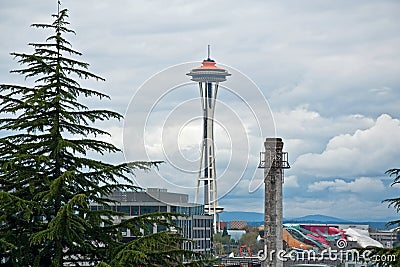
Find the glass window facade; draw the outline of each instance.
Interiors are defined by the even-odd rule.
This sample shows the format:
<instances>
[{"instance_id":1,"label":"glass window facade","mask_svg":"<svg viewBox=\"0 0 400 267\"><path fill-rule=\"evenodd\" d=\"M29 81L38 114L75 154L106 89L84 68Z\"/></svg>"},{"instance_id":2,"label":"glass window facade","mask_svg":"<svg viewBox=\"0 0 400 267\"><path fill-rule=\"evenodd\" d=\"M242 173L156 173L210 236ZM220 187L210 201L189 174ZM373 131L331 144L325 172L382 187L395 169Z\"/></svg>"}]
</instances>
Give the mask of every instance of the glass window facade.
<instances>
[{"instance_id":1,"label":"glass window facade","mask_svg":"<svg viewBox=\"0 0 400 267\"><path fill-rule=\"evenodd\" d=\"M140 206L140 215L148 214L150 213L159 212L159 206Z\"/></svg>"},{"instance_id":2,"label":"glass window facade","mask_svg":"<svg viewBox=\"0 0 400 267\"><path fill-rule=\"evenodd\" d=\"M90 210L112 210L120 212L129 216L137 216L157 212L167 212L168 209L172 212L183 214L189 217L179 217L174 219L174 223L179 227L179 231L183 237L193 241L191 242L187 242L183 244L183 248L203 253L211 253L212 225L213 217L204 215L204 205L195 205L181 206L177 205L173 206L168 206L168 204L152 202L154 203L134 202L122 202L121 204L105 206L101 205L91 205ZM147 225L141 229L137 229L143 233L148 234L155 232L159 232L167 230L166 226L158 225ZM123 228L120 228L122 236L126 238L130 238L136 236L138 232ZM121 219L123 220L128 219L123 217Z\"/></svg>"},{"instance_id":3,"label":"glass window facade","mask_svg":"<svg viewBox=\"0 0 400 267\"><path fill-rule=\"evenodd\" d=\"M120 205L100 206L94 205L90 206L91 210L111 210L120 212L124 213L128 216L135 216L147 214L155 212L167 212L167 205L160 206L126 205ZM170 206L170 212L182 214L190 216L195 215L204 215L204 205L198 205L194 206Z\"/></svg>"},{"instance_id":4,"label":"glass window facade","mask_svg":"<svg viewBox=\"0 0 400 267\"><path fill-rule=\"evenodd\" d=\"M130 210L130 206L117 206L117 211L119 212L127 214L125 215L129 215L131 214Z\"/></svg>"},{"instance_id":5,"label":"glass window facade","mask_svg":"<svg viewBox=\"0 0 400 267\"><path fill-rule=\"evenodd\" d=\"M139 215L139 206L131 206L131 216L135 216Z\"/></svg>"},{"instance_id":6,"label":"glass window facade","mask_svg":"<svg viewBox=\"0 0 400 267\"><path fill-rule=\"evenodd\" d=\"M160 232L168 230L167 229L167 227L163 225L157 225L157 232Z\"/></svg>"},{"instance_id":7,"label":"glass window facade","mask_svg":"<svg viewBox=\"0 0 400 267\"><path fill-rule=\"evenodd\" d=\"M135 216L147 214L157 212L167 212L167 206L146 206L130 205L102 206L93 205L89 207L92 211L99 210L111 210L124 213L128 216ZM174 211L171 206L171 212L177 212L175 206L175 211ZM183 213L186 214L188 213Z\"/></svg>"},{"instance_id":8,"label":"glass window facade","mask_svg":"<svg viewBox=\"0 0 400 267\"><path fill-rule=\"evenodd\" d=\"M187 207L183 206L171 206L171 212L174 212L191 216L192 215L203 215L204 213L204 206L202 205L198 205L194 206Z\"/></svg>"}]
</instances>

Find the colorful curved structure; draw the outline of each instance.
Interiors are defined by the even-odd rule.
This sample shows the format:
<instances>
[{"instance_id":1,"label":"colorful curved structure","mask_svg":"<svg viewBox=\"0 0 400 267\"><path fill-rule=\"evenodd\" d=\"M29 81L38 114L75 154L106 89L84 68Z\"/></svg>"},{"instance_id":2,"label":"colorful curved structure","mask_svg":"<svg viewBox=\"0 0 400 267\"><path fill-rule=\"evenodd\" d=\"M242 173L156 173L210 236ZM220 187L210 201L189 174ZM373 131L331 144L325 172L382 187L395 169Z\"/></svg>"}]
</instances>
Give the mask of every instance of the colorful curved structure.
<instances>
[{"instance_id":1,"label":"colorful curved structure","mask_svg":"<svg viewBox=\"0 0 400 267\"><path fill-rule=\"evenodd\" d=\"M369 236L368 230L354 228L340 229L337 227L331 225L293 224L283 224L283 239L291 249L311 250L325 249L334 246L338 246L337 244L338 240L343 240L351 242L356 242L357 245L362 248L373 247L383 247L383 245Z\"/></svg>"},{"instance_id":2,"label":"colorful curved structure","mask_svg":"<svg viewBox=\"0 0 400 267\"><path fill-rule=\"evenodd\" d=\"M293 238L302 243L312 247L316 247L321 249L326 248L331 246L333 242L335 242L339 239L346 239L346 235L344 230L341 230L335 227L323 225L307 225L293 224L283 225L284 228ZM295 242L291 242L295 246L291 246L288 241L289 246L295 248L299 248Z\"/></svg>"},{"instance_id":3,"label":"colorful curved structure","mask_svg":"<svg viewBox=\"0 0 400 267\"><path fill-rule=\"evenodd\" d=\"M293 237L303 243L313 246L313 247L324 248L327 246L325 245L318 240L307 230L302 228L298 225L292 225L288 227L284 227Z\"/></svg>"},{"instance_id":4,"label":"colorful curved structure","mask_svg":"<svg viewBox=\"0 0 400 267\"><path fill-rule=\"evenodd\" d=\"M283 240L287 243L290 248L295 248L299 249L308 250L312 249L312 246L304 243L295 238L285 229L283 229L282 236L283 236Z\"/></svg>"}]
</instances>

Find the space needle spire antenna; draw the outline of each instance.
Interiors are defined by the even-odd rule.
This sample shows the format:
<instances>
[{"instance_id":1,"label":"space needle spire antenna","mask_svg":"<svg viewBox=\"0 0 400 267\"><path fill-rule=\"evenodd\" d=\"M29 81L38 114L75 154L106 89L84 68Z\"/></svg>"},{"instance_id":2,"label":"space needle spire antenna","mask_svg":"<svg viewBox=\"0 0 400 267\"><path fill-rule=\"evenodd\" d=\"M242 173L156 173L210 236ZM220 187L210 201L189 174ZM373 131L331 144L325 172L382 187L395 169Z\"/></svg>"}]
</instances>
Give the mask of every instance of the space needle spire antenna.
<instances>
[{"instance_id":1,"label":"space needle spire antenna","mask_svg":"<svg viewBox=\"0 0 400 267\"><path fill-rule=\"evenodd\" d=\"M208 45L208 58L203 61L201 66L191 70L187 75L190 76L192 81L198 82L200 91L202 111L203 113L203 133L201 143L201 150L200 167L198 172L198 176L195 197L195 201L197 204L201 183L204 185L204 214L213 215L214 221L214 232L220 231L219 222L217 226L217 217L219 213L223 211L223 207L218 206L218 198L216 174L215 149L214 142L214 114L219 83L226 81L226 77L231 75L224 69L217 66L215 61L210 58L210 45Z\"/></svg>"}]
</instances>

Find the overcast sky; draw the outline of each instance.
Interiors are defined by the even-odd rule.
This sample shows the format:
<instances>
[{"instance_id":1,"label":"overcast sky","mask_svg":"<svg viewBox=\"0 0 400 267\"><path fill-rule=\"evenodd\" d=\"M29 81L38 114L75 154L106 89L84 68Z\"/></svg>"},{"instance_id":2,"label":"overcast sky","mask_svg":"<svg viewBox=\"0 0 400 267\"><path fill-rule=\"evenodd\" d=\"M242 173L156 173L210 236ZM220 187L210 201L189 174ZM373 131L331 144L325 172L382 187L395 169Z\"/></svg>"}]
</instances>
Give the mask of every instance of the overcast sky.
<instances>
[{"instance_id":1,"label":"overcast sky","mask_svg":"<svg viewBox=\"0 0 400 267\"><path fill-rule=\"evenodd\" d=\"M193 201L199 164L201 128L199 91L185 74L206 57L207 45L211 45L211 57L233 74L220 88L216 112L216 141L218 188L221 196L220 205L229 211L263 211L262 171L256 168L264 137L277 136L283 138L292 168L285 172L284 195L284 217L296 217L311 214L321 214L356 220L387 220L397 215L381 200L400 195L400 187L390 188L391 179L383 173L390 168L400 168L400 2L395 0L367 1L336 0L332 1L146 1L64 0L61 7L69 9L71 27L77 34L67 36L75 49L84 54L80 59L90 63L90 70L107 80L100 83L82 82L110 95L111 101L87 103L94 107L105 107L126 114L124 122L110 122L98 124L114 136L106 139L123 148L127 160L162 160L166 162L160 169L146 174L137 173L136 182L143 187L164 187L172 191L189 193ZM33 52L27 43L43 41L51 33L29 27L33 23L50 23L57 8L57 0L1 0L0 5L0 83L23 83L24 79L8 72L19 67L9 52ZM109 161L117 162L126 160L122 155L106 156Z\"/></svg>"}]
</instances>

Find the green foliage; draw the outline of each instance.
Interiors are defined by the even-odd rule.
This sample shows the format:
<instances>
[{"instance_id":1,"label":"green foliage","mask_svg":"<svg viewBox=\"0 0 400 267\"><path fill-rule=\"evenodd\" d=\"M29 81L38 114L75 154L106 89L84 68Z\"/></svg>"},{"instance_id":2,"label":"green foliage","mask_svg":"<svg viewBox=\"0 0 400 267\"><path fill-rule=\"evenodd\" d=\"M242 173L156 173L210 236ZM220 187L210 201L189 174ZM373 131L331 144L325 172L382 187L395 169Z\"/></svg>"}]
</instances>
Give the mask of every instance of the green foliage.
<instances>
[{"instance_id":1,"label":"green foliage","mask_svg":"<svg viewBox=\"0 0 400 267\"><path fill-rule=\"evenodd\" d=\"M264 243L256 240L259 234L257 228L252 227L254 228L249 228L249 231L248 231L241 237L239 241L239 245L249 245L252 254L257 255L257 252L262 249L263 249Z\"/></svg>"},{"instance_id":2,"label":"green foliage","mask_svg":"<svg viewBox=\"0 0 400 267\"><path fill-rule=\"evenodd\" d=\"M228 235L226 227L225 226L224 231L226 231L226 235L225 236L223 232L222 235L218 233L213 235L213 246L214 252L218 255L225 255L228 253L230 253L230 248L232 244L235 244L235 240L230 238L230 236Z\"/></svg>"},{"instance_id":3,"label":"green foliage","mask_svg":"<svg viewBox=\"0 0 400 267\"><path fill-rule=\"evenodd\" d=\"M220 243L225 245L231 243L229 242L234 243L234 240L233 239L231 240L229 235L224 236L219 234L214 234L213 237L213 241L216 242L220 242Z\"/></svg>"},{"instance_id":4,"label":"green foliage","mask_svg":"<svg viewBox=\"0 0 400 267\"><path fill-rule=\"evenodd\" d=\"M394 177L394 180L392 184L390 185L392 186L400 183L400 169L390 169L385 172L385 173L392 177ZM393 198L384 200L384 202L387 202L389 207L393 207L398 213L400 210L400 197L396 198ZM392 221L387 224L389 225L398 225L400 224L400 220L395 220L397 221Z\"/></svg>"},{"instance_id":5,"label":"green foliage","mask_svg":"<svg viewBox=\"0 0 400 267\"><path fill-rule=\"evenodd\" d=\"M204 266L208 261L204 255L180 249L184 240L179 233L167 231L151 234L147 234L148 225L163 225L167 227L175 227L173 221L178 214L164 213L159 212L135 217L124 221L119 226L111 225L108 227L113 228L125 227L138 237L134 240L126 243L110 241L107 245L107 249L105 250L107 262L105 261L100 262L97 266L109 266L104 264L117 267L121 266L151 266L155 265L160 266ZM185 263L181 262L184 258L189 259L195 258L195 261Z\"/></svg>"},{"instance_id":6,"label":"green foliage","mask_svg":"<svg viewBox=\"0 0 400 267\"><path fill-rule=\"evenodd\" d=\"M139 238L120 247L115 255L113 255L113 259L109 264L113 266L135 266L142 265L147 266L153 264L159 264L162 266L170 266L177 262L181 262L185 254L189 256L187 251L180 249L181 238L179 234L168 232L164 233L163 232L150 235L146 235Z\"/></svg>"},{"instance_id":7,"label":"green foliage","mask_svg":"<svg viewBox=\"0 0 400 267\"><path fill-rule=\"evenodd\" d=\"M53 24L33 24L34 27L52 31L52 35L43 43L33 43L29 44L34 50L33 54L11 53L24 68L10 71L22 75L27 79L34 79L32 86L24 85L0 84L0 261L6 261L7 266L62 266L84 261L96 266L128 266L149 265L155 263L165 266L181 266L182 257L202 256L179 249L183 239L178 235L167 231L154 235L147 235L137 230L155 224L162 224L172 227L172 215L164 214L154 214L131 219L117 225L113 225L113 216L122 216L122 213L117 213L110 210L92 211L89 207L89 202L95 202L103 206L113 202L105 196L116 190L137 189L127 175L136 170L148 170L158 162L138 162L113 164L87 157L89 151L102 155L121 151L113 145L95 138L109 133L94 126L94 122L112 119L120 120L122 116L115 112L101 109L92 111L80 101L85 98L109 99L107 95L90 88L83 88L78 81L84 79L105 80L87 70L90 64L77 60L81 53L73 49L64 35L74 33L69 27L67 10L62 10L54 16ZM139 238L129 243L122 243L121 228L128 228L135 232ZM203 264L199 261L192 264Z\"/></svg>"},{"instance_id":8,"label":"green foliage","mask_svg":"<svg viewBox=\"0 0 400 267\"><path fill-rule=\"evenodd\" d=\"M394 248L367 248L372 251L370 258L374 257L374 263L375 261L377 266L400 266L400 246L394 246ZM394 175L394 180L392 186L400 183L400 169L388 169L385 173L392 177ZM390 207L394 207L397 212L400 212L400 198L390 198L392 199L387 199L382 202L390 203L387 205ZM396 220L394 221L388 222L388 226L396 225L398 227L394 230L399 230L400 220Z\"/></svg>"}]
</instances>

